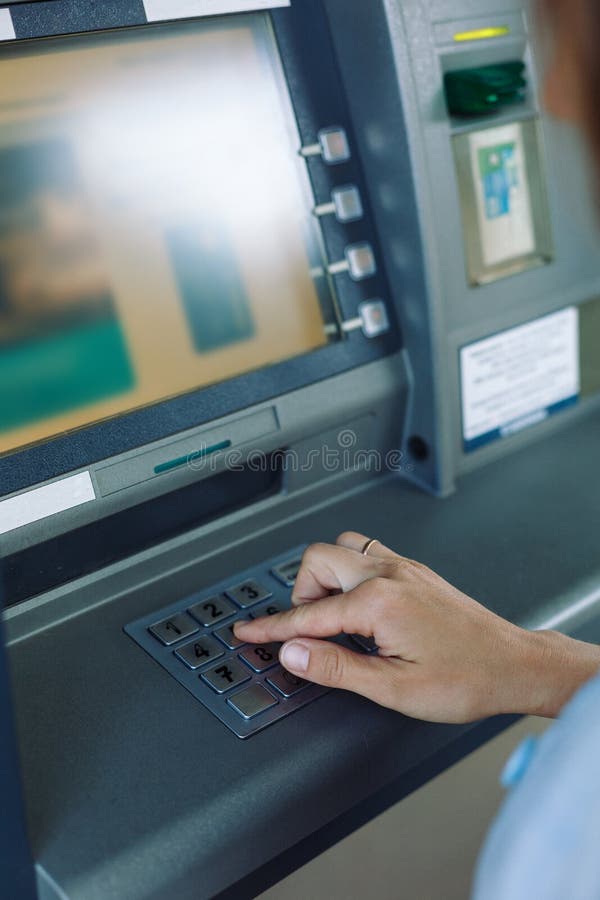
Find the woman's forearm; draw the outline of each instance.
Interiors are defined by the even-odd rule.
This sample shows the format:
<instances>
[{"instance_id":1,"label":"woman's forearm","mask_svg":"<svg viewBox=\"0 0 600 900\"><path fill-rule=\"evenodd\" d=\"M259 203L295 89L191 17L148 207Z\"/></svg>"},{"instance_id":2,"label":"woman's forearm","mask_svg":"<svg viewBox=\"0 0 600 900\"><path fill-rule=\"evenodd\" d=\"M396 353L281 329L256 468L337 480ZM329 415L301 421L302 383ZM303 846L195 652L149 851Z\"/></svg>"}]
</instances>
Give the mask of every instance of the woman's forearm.
<instances>
[{"instance_id":1,"label":"woman's forearm","mask_svg":"<svg viewBox=\"0 0 600 900\"><path fill-rule=\"evenodd\" d=\"M512 706L523 706L518 711L528 714L552 718L557 717L561 710L582 685L600 671L600 647L570 638L556 631L527 632L527 645L523 658L525 665L523 672L518 674L518 678L522 683L522 700Z\"/></svg>"}]
</instances>

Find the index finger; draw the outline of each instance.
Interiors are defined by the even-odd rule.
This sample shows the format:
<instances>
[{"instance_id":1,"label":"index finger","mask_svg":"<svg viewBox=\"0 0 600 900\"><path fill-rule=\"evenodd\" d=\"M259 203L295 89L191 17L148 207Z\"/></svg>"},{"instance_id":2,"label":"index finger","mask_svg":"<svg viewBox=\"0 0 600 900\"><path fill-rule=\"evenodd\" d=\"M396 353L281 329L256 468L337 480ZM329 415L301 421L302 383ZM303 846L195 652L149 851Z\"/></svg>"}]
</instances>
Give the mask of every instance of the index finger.
<instances>
[{"instance_id":1,"label":"index finger","mask_svg":"<svg viewBox=\"0 0 600 900\"><path fill-rule=\"evenodd\" d=\"M295 607L288 611L250 621L238 621L234 626L235 635L241 639L253 643L286 641L294 637L308 637L321 638L332 637L342 633L358 633L366 637L372 637L371 613L361 586L351 593L328 597Z\"/></svg>"}]
</instances>

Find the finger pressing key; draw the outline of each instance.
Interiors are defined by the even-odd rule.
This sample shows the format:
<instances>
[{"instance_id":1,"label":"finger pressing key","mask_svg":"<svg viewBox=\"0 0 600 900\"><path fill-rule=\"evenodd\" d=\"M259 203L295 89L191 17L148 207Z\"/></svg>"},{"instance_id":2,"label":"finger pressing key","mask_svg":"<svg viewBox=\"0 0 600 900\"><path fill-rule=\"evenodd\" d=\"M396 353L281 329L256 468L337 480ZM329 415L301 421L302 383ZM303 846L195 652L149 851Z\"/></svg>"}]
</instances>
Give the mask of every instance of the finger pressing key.
<instances>
[{"instance_id":1,"label":"finger pressing key","mask_svg":"<svg viewBox=\"0 0 600 900\"><path fill-rule=\"evenodd\" d=\"M359 589L351 593L326 598L302 605L285 612L247 622L237 622L234 627L235 635L247 642L282 641L299 636L321 638L330 637L343 633L360 633L366 635L371 635L370 620L372 616L369 605L364 602L363 591Z\"/></svg>"}]
</instances>

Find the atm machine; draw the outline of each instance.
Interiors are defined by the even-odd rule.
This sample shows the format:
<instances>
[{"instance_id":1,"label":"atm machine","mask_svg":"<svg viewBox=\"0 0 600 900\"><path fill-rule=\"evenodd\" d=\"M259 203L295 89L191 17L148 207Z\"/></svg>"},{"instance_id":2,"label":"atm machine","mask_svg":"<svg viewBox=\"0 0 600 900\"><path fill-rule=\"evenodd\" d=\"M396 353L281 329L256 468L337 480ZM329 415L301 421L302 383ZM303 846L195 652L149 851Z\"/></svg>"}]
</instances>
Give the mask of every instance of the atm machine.
<instances>
[{"instance_id":1,"label":"atm machine","mask_svg":"<svg viewBox=\"0 0 600 900\"><path fill-rule=\"evenodd\" d=\"M41 898L148 900L252 897L412 791L507 725L508 718L455 728L413 721L358 697L291 680L277 664L277 649L237 646L230 628L235 619L285 609L304 546L352 527L426 563L479 601L526 627L554 627L591 640L600 638L599 443L600 240L584 151L571 129L546 120L539 100L540 59L531 13L515 0L41 0L0 4L0 523L5 603L4 620L30 848Z\"/></svg>"}]
</instances>

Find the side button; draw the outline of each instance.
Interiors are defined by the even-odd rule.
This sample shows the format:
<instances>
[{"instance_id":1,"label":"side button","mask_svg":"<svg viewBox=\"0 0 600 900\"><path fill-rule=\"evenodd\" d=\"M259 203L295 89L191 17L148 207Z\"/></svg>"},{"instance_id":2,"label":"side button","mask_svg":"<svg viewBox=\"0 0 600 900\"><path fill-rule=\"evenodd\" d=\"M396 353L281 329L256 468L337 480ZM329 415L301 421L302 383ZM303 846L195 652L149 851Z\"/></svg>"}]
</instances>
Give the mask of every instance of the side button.
<instances>
[{"instance_id":1,"label":"side button","mask_svg":"<svg viewBox=\"0 0 600 900\"><path fill-rule=\"evenodd\" d=\"M331 127L320 130L318 134L318 143L307 145L301 148L300 153L305 158L321 156L324 162L329 165L337 165L348 161L351 157L351 152L348 137L346 132L343 128L337 127Z\"/></svg>"},{"instance_id":2,"label":"side button","mask_svg":"<svg viewBox=\"0 0 600 900\"><path fill-rule=\"evenodd\" d=\"M362 329L365 336L371 339L386 333L390 330L390 323L388 313L385 305L382 300L372 300L361 303L358 310L362 321Z\"/></svg>"}]
</instances>

